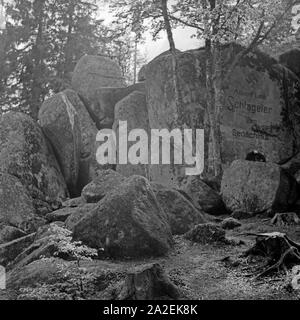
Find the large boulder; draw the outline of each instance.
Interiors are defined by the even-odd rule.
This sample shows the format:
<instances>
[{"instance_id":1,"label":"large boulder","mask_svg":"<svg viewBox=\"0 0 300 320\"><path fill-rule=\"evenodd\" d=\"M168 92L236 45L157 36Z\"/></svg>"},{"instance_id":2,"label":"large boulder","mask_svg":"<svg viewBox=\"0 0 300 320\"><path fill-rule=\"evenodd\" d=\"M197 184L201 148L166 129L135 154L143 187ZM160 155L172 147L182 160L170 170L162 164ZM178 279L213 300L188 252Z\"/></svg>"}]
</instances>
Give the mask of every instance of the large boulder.
<instances>
[{"instance_id":1,"label":"large boulder","mask_svg":"<svg viewBox=\"0 0 300 320\"><path fill-rule=\"evenodd\" d=\"M223 139L222 148L223 161L227 166L231 164L232 160L241 159L246 159L246 155L251 151L256 150L266 157L266 161L280 164L285 162L292 157L299 148L300 140L300 128L299 124L300 118L298 112L299 100L299 96L298 92L300 84L299 79L295 74L281 65L274 59L258 51L248 55L242 60L229 77L228 81L224 86L225 96L224 107L222 112L221 129ZM225 58L229 56L234 56L243 49L238 46L230 46L224 51Z\"/></svg>"},{"instance_id":2,"label":"large boulder","mask_svg":"<svg viewBox=\"0 0 300 320\"><path fill-rule=\"evenodd\" d=\"M146 72L147 64L142 66L138 73L138 81L141 82L145 81L146 79ZM157 59L158 59L163 56L168 55L171 53L170 50L166 50L168 51L165 51L157 56L148 63L150 63ZM181 53L181 51L176 49L176 53L179 54Z\"/></svg>"},{"instance_id":3,"label":"large boulder","mask_svg":"<svg viewBox=\"0 0 300 320\"><path fill-rule=\"evenodd\" d=\"M74 103L73 98L75 97L72 91L65 92L62 92L51 97L44 102L39 112L39 122L45 134L51 142L53 146L63 174L71 195L76 195L79 193L78 186L78 182L82 145L82 138L80 118L78 113L74 105L79 102L78 100Z\"/></svg>"},{"instance_id":4,"label":"large boulder","mask_svg":"<svg viewBox=\"0 0 300 320\"><path fill-rule=\"evenodd\" d=\"M32 200L28 194L25 188L21 183L19 179L13 176L4 173L0 173L0 224L3 224L7 226L12 226L27 232L34 231L36 224L35 209L33 205ZM0 230L5 227L0 225Z\"/></svg>"},{"instance_id":5,"label":"large boulder","mask_svg":"<svg viewBox=\"0 0 300 320\"><path fill-rule=\"evenodd\" d=\"M147 134L150 132L149 127L148 114L145 94L135 91L122 100L118 102L115 108L115 120L113 128L119 138L120 127L119 127L120 121L127 121L127 132L136 129L143 129ZM149 178L149 164L149 153L147 158L143 159L141 153L140 156L142 164L131 164L128 158L128 164L118 164L116 170L121 174L127 177L134 175L140 175ZM138 141L134 142L128 142L127 147L127 155L132 146L136 144ZM117 137L117 145L121 144ZM148 139L148 148L151 142ZM145 146L142 141L142 147L146 147ZM135 155L137 153L135 150Z\"/></svg>"},{"instance_id":6,"label":"large boulder","mask_svg":"<svg viewBox=\"0 0 300 320\"><path fill-rule=\"evenodd\" d=\"M2 115L0 119L0 171L8 173L18 178L23 185L34 199L44 202L53 203L65 199L67 192L66 186L58 164L50 146L37 123L30 117L22 113L9 112Z\"/></svg>"},{"instance_id":7,"label":"large boulder","mask_svg":"<svg viewBox=\"0 0 300 320\"><path fill-rule=\"evenodd\" d=\"M159 205L150 184L145 178L138 176L134 176L129 178L113 190L103 199L99 202L97 207L89 213L75 225L73 233L75 240L79 240L88 245L94 248L103 249L105 254L111 257L136 257L159 256L166 254L170 248L172 241L171 231L167 221L167 217Z\"/></svg>"},{"instance_id":8,"label":"large boulder","mask_svg":"<svg viewBox=\"0 0 300 320\"><path fill-rule=\"evenodd\" d=\"M109 169L109 170L97 171L97 177L82 190L82 198L88 203L95 203L99 202L103 198L104 198L106 194L110 193L115 187L120 185L125 179L125 177L118 173L114 171Z\"/></svg>"},{"instance_id":9,"label":"large boulder","mask_svg":"<svg viewBox=\"0 0 300 320\"><path fill-rule=\"evenodd\" d=\"M184 234L197 224L206 222L205 214L194 207L194 205L179 192L177 190L166 188L159 188L157 189L153 188L157 199L160 205L166 214L173 234L178 235Z\"/></svg>"},{"instance_id":10,"label":"large boulder","mask_svg":"<svg viewBox=\"0 0 300 320\"><path fill-rule=\"evenodd\" d=\"M133 92L137 91L145 93L145 83L139 83L126 87L100 87L95 91L94 95L90 97L90 101L84 100L90 111L97 125L98 129L108 128L112 128L114 120L114 112L116 104L123 99Z\"/></svg>"},{"instance_id":11,"label":"large boulder","mask_svg":"<svg viewBox=\"0 0 300 320\"><path fill-rule=\"evenodd\" d=\"M277 212L283 212L293 205L297 198L297 194L296 181L282 169L278 165L271 163L253 162L242 160L236 160L232 164L224 173L221 185L221 191L224 202L229 211L240 211L254 214L263 212L269 210L273 210Z\"/></svg>"},{"instance_id":12,"label":"large boulder","mask_svg":"<svg viewBox=\"0 0 300 320\"><path fill-rule=\"evenodd\" d=\"M221 149L222 161L225 169L234 159L245 159L249 152L256 150L263 154L269 162L283 163L294 154L295 145L298 149L300 142L299 124L297 87L299 87L299 79L289 70L278 64L276 60L260 52L256 51L243 57L233 71L223 81L224 94L221 112ZM176 105L176 97L175 93L171 55L164 55L148 64L146 70L146 84L150 129L162 129L166 128L170 130L177 128L205 129L205 170L210 171L212 164L211 142L208 118L206 111L206 78L205 73L206 57L204 48L177 54L177 80L181 101L180 107ZM185 174L183 166L171 164L170 165L150 167L151 178L156 181L174 186L179 186L182 178ZM223 46L222 53L224 74L229 64L243 48L234 44Z\"/></svg>"},{"instance_id":13,"label":"large boulder","mask_svg":"<svg viewBox=\"0 0 300 320\"><path fill-rule=\"evenodd\" d=\"M79 191L87 184L92 180L96 173L97 168L99 167L96 160L96 138L98 130L88 111L85 107L83 103L80 99L76 92L72 90L66 90L62 93L62 97L64 94L74 107L78 115L81 135L81 143L79 164L78 181L77 183Z\"/></svg>"},{"instance_id":14,"label":"large boulder","mask_svg":"<svg viewBox=\"0 0 300 320\"><path fill-rule=\"evenodd\" d=\"M223 202L222 198L218 192L217 192L209 186L197 176L193 177L193 176L186 179L179 190L181 192L188 198L191 200L195 207L208 213L214 215L221 215L226 213L226 209Z\"/></svg>"},{"instance_id":15,"label":"large boulder","mask_svg":"<svg viewBox=\"0 0 300 320\"><path fill-rule=\"evenodd\" d=\"M170 130L177 129L184 127L192 129L195 128L200 129L204 127L204 121L205 107L204 103L205 91L204 86L200 87L200 82L205 83L205 65L199 72L196 67L199 63L198 56L198 52L177 53L177 83L181 93L182 103L181 108L179 111L176 104L176 96L174 86L172 58L171 52L167 52L156 58L149 63L145 69L146 86L147 94L147 105L150 129L166 129ZM151 180L173 187L179 187L181 178L185 176L184 166L171 164L150 165L149 169Z\"/></svg>"},{"instance_id":16,"label":"large boulder","mask_svg":"<svg viewBox=\"0 0 300 320\"><path fill-rule=\"evenodd\" d=\"M125 83L121 70L117 63L107 57L103 56L84 55L78 62L74 70L72 78L72 86L75 91L86 101L91 102L97 89L103 87L123 87Z\"/></svg>"}]
</instances>

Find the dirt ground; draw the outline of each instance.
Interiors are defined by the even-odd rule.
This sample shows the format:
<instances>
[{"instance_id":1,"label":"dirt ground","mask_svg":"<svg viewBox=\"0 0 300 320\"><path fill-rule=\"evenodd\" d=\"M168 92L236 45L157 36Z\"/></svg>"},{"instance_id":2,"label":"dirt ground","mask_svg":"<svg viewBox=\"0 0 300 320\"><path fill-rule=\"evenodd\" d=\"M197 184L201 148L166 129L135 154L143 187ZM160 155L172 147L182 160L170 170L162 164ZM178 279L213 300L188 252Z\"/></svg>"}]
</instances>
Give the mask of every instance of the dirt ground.
<instances>
[{"instance_id":1,"label":"dirt ground","mask_svg":"<svg viewBox=\"0 0 300 320\"><path fill-rule=\"evenodd\" d=\"M290 236L294 241L300 241L300 227L295 226L291 227L281 228L275 227L270 223L270 219L266 219L252 218L254 219L243 220L243 225L233 231L227 231L227 237L242 240L245 244L237 246L219 246L191 244L182 239L178 238L176 242L176 249L178 253L173 255L168 259L163 262L170 275L176 282L176 273L182 281L190 298L195 299L215 300L216 299L248 299L272 299L299 299L300 295L294 291L289 289L289 278L285 272L280 272L273 276L260 279L255 279L254 273L256 269L257 265L239 256L254 244L255 238L241 235L245 233L260 233L278 231L283 232ZM229 264L219 261L226 257L231 257L231 261L235 262L237 266Z\"/></svg>"},{"instance_id":2,"label":"dirt ground","mask_svg":"<svg viewBox=\"0 0 300 320\"><path fill-rule=\"evenodd\" d=\"M285 233L293 240L300 242L300 226L285 227L281 228L275 227L270 223L270 219L256 218L250 218L252 219L242 220L242 226L232 231L227 231L227 238L232 238L241 240L246 244L238 245L206 245L196 244L186 240L181 236L175 237L175 246L173 252L167 257L154 260L146 260L142 262L134 263L122 263L125 269L130 268L134 265L139 265L140 263L157 262L162 265L172 280L182 291L187 299L206 300L290 300L296 300L300 299L300 292L296 292L291 289L290 282L291 278L283 271L268 277L256 279L254 275L257 265L255 262L249 262L248 259L239 257L254 244L255 238L246 236L241 234L252 232L259 233L279 231ZM227 257L231 257L231 261L236 263L233 266L220 261Z\"/></svg>"},{"instance_id":3,"label":"dirt ground","mask_svg":"<svg viewBox=\"0 0 300 320\"><path fill-rule=\"evenodd\" d=\"M254 274L258 264L240 255L254 244L255 238L243 235L250 232L259 233L278 231L286 233L291 239L300 242L300 226L278 228L271 225L270 219L258 218L242 220L242 226L226 233L226 237L241 240L245 243L238 245L204 245L192 243L181 236L175 237L175 246L168 256L158 259L150 259L142 261L100 261L84 262L83 266L97 277L86 290L85 299L111 299L113 290L121 284L128 270L135 266L148 263L160 263L164 268L171 279L181 290L185 299L206 300L287 300L300 300L300 293L290 288L291 276L283 271L276 273L272 276L256 279ZM15 293L1 291L0 299L16 299ZM222 259L227 257L231 257L226 264Z\"/></svg>"}]
</instances>

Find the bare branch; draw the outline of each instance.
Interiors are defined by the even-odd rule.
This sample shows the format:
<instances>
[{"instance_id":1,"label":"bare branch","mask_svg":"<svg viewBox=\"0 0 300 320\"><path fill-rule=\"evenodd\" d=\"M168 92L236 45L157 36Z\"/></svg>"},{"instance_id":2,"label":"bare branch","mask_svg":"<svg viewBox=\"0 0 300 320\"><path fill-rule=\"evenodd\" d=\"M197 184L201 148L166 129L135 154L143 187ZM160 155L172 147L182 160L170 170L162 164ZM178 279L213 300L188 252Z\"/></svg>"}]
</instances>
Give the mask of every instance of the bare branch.
<instances>
[{"instance_id":1,"label":"bare branch","mask_svg":"<svg viewBox=\"0 0 300 320\"><path fill-rule=\"evenodd\" d=\"M205 29L197 25L190 22L185 21L179 18L172 15L169 15L170 19L176 21L185 25L186 26L194 28L199 30L203 32L204 30Z\"/></svg>"}]
</instances>

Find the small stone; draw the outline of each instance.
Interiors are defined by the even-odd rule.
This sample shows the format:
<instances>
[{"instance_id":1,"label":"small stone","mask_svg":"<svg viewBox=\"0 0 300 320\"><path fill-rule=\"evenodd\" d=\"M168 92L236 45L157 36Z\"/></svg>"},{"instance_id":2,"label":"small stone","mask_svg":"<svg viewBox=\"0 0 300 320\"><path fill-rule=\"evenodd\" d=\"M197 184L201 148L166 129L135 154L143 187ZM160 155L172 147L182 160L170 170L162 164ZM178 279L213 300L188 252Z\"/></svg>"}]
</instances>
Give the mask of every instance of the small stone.
<instances>
[{"instance_id":1,"label":"small stone","mask_svg":"<svg viewBox=\"0 0 300 320\"><path fill-rule=\"evenodd\" d=\"M242 224L237 220L231 217L224 219L222 223L221 222L221 227L226 230L231 230L241 226Z\"/></svg>"},{"instance_id":2,"label":"small stone","mask_svg":"<svg viewBox=\"0 0 300 320\"><path fill-rule=\"evenodd\" d=\"M198 243L204 244L219 243L226 243L227 241L225 237L226 234L224 230L220 227L214 224L208 223L206 224L200 224L194 227L192 230L185 234L185 238L188 240Z\"/></svg>"}]
</instances>

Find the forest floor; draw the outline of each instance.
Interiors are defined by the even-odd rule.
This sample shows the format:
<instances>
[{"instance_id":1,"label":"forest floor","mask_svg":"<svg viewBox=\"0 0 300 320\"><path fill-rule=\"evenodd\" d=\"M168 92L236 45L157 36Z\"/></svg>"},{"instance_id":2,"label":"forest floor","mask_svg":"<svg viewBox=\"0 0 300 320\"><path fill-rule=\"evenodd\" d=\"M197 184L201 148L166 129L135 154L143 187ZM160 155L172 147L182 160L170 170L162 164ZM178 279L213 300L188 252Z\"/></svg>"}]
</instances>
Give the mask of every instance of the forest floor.
<instances>
[{"instance_id":1,"label":"forest floor","mask_svg":"<svg viewBox=\"0 0 300 320\"><path fill-rule=\"evenodd\" d=\"M261 233L278 231L286 233L292 240L300 242L300 228L296 226L278 228L272 225L269 219L257 218L246 219L242 221L242 226L232 231L226 231L226 237L242 240L244 244L236 245L221 244L211 245L204 245L192 243L181 236L175 237L175 244L174 248L167 257L156 259L149 259L141 261L105 261L95 260L91 262L83 262L82 265L90 272L96 275L96 280L87 287L84 299L112 299L112 293L122 282L127 273L131 268L142 264L153 263L161 264L171 279L181 290L185 299L206 300L287 300L300 300L300 292L291 288L291 277L283 271L275 273L271 276L255 279L254 272L260 264L240 256L255 243L255 238L243 235L247 233ZM12 299L17 298L11 293L1 294L0 298ZM227 263L221 260L230 257Z\"/></svg>"},{"instance_id":2,"label":"forest floor","mask_svg":"<svg viewBox=\"0 0 300 320\"><path fill-rule=\"evenodd\" d=\"M243 225L235 230L226 232L226 237L241 240L245 243L241 245L208 245L196 244L186 240L181 236L175 237L175 245L173 250L168 257L157 259L146 260L142 262L119 262L118 265L122 265L122 271L133 266L145 263L160 263L164 268L171 279L182 291L187 299L204 300L274 300L296 300L300 299L300 293L293 290L290 285L291 279L284 271L276 273L271 276L255 279L254 273L258 266L255 262L251 262L246 258L240 256L255 243L255 238L241 235L247 233L284 232L293 240L300 242L300 228L296 226L278 228L272 225L270 219L254 218L245 220L242 220ZM232 265L222 262L225 257L231 257ZM98 298L106 298L101 293Z\"/></svg>"}]
</instances>

